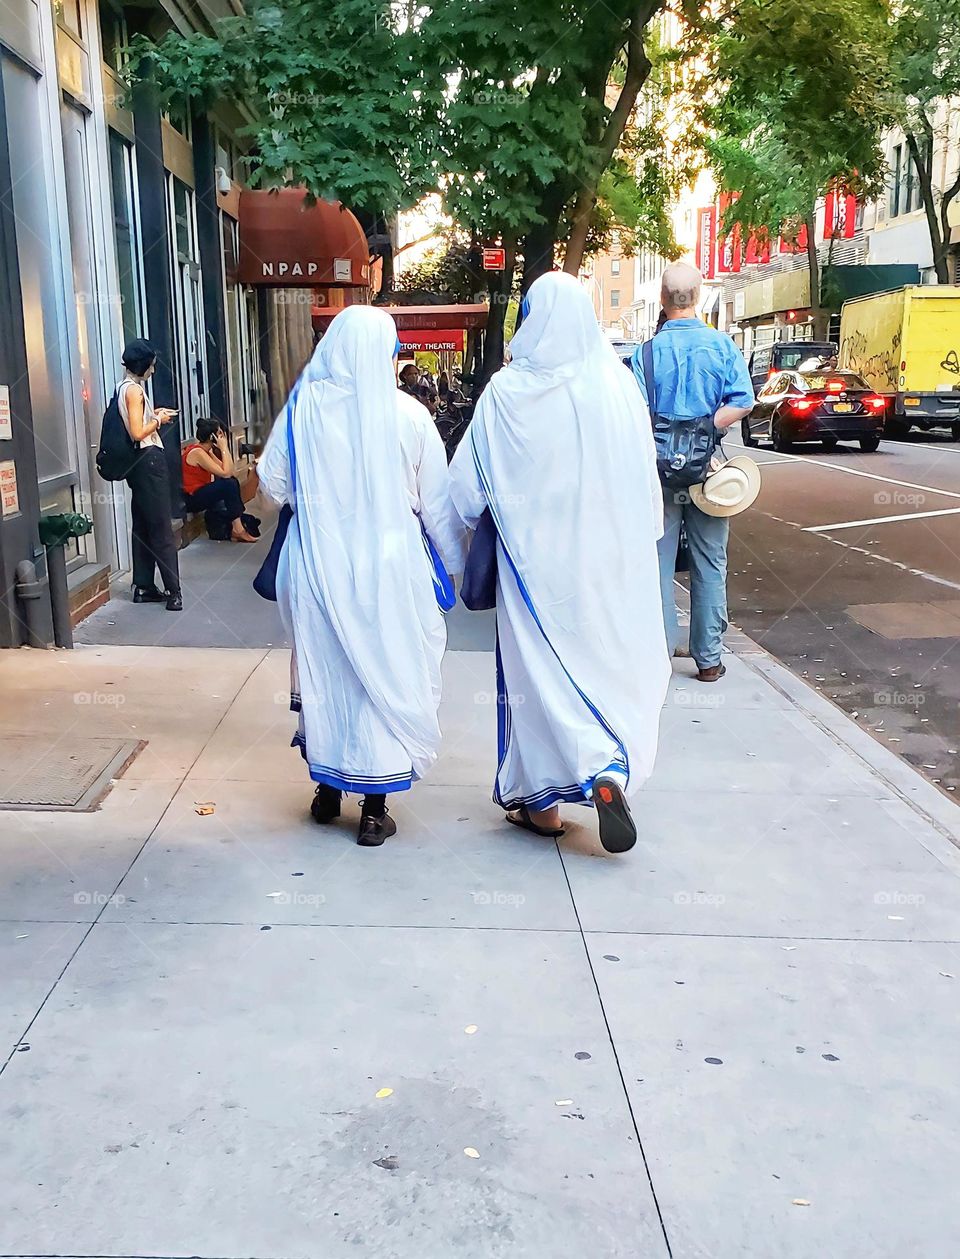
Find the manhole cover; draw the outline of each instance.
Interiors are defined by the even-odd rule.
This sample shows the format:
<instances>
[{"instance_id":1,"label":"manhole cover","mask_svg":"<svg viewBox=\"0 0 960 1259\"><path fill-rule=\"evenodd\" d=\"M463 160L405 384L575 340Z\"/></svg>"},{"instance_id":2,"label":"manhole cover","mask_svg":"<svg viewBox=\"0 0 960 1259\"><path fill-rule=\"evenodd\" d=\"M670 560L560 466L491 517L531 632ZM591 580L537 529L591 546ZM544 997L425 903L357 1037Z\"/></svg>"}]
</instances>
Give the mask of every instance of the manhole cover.
<instances>
[{"instance_id":1,"label":"manhole cover","mask_svg":"<svg viewBox=\"0 0 960 1259\"><path fill-rule=\"evenodd\" d=\"M83 739L69 738L57 743L53 736L0 736L0 809L40 809L86 811L94 808L108 788L111 780L123 771L142 746L138 741L89 738Z\"/></svg>"}]
</instances>

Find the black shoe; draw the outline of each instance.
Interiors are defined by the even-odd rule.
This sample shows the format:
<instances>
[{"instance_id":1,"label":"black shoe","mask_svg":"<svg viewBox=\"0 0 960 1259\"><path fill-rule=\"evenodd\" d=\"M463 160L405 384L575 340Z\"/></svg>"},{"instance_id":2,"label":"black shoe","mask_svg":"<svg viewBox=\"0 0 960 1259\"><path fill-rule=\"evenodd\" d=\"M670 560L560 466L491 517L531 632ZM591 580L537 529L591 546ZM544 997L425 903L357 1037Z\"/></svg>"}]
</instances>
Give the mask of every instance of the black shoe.
<instances>
[{"instance_id":1,"label":"black shoe","mask_svg":"<svg viewBox=\"0 0 960 1259\"><path fill-rule=\"evenodd\" d=\"M177 612L183 610L183 603L180 591L169 594L166 600L166 610Z\"/></svg>"},{"instance_id":2,"label":"black shoe","mask_svg":"<svg viewBox=\"0 0 960 1259\"><path fill-rule=\"evenodd\" d=\"M369 815L362 815L358 832L357 845L370 847L382 845L386 838L395 835L397 828L395 822L386 811L380 818Z\"/></svg>"},{"instance_id":3,"label":"black shoe","mask_svg":"<svg viewBox=\"0 0 960 1259\"><path fill-rule=\"evenodd\" d=\"M152 603L158 603L166 601L167 595L162 592L154 586L145 588L134 587L133 594L133 603L137 604Z\"/></svg>"},{"instance_id":4,"label":"black shoe","mask_svg":"<svg viewBox=\"0 0 960 1259\"><path fill-rule=\"evenodd\" d=\"M319 824L327 824L340 816L342 795L341 791L324 784L318 784L310 810L313 820Z\"/></svg>"},{"instance_id":5,"label":"black shoe","mask_svg":"<svg viewBox=\"0 0 960 1259\"><path fill-rule=\"evenodd\" d=\"M615 780L601 776L595 782L593 792L593 801L598 813L601 844L606 851L613 853L626 852L636 844L637 832L627 802L619 785Z\"/></svg>"}]
</instances>

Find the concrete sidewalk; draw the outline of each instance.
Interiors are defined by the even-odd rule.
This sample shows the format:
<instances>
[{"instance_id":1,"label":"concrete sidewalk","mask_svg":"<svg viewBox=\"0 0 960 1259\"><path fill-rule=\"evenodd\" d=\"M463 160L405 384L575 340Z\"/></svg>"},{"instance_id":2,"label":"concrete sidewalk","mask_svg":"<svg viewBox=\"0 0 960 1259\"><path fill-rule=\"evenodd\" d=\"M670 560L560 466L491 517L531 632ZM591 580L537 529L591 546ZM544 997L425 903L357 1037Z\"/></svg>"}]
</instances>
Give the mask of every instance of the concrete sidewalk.
<instances>
[{"instance_id":1,"label":"concrete sidewalk","mask_svg":"<svg viewBox=\"0 0 960 1259\"><path fill-rule=\"evenodd\" d=\"M728 676L714 689L693 682L689 662L676 663L657 772L635 807L642 840L626 857L602 853L589 810L568 807L569 834L557 845L506 827L489 797L495 762L496 703L491 653L454 650L445 661L444 756L428 781L395 802L400 834L379 851L354 845L355 803L338 826L320 830L306 816L311 790L290 740L286 651L277 647L122 646L0 654L0 733L119 734L147 743L96 813L0 812L0 1185L0 1255L230 1259L465 1259L601 1257L954 1259L959 1223L960 1098L956 1062L960 927L956 807L766 655L728 655Z\"/></svg>"}]
</instances>

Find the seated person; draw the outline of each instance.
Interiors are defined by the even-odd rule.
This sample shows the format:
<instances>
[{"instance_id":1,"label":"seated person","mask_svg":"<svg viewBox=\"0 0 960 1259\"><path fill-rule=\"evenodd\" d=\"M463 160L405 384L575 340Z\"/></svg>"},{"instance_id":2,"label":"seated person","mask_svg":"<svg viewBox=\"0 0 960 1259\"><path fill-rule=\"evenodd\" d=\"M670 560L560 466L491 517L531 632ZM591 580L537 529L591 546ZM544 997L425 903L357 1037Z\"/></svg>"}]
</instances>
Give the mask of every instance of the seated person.
<instances>
[{"instance_id":1,"label":"seated person","mask_svg":"<svg viewBox=\"0 0 960 1259\"><path fill-rule=\"evenodd\" d=\"M234 473L234 463L225 432L217 419L202 417L197 421L196 440L182 451L182 477L187 510L194 513L215 510L230 522L231 538L235 542L252 543L258 540L247 531L244 522L244 505L240 485Z\"/></svg>"}]
</instances>

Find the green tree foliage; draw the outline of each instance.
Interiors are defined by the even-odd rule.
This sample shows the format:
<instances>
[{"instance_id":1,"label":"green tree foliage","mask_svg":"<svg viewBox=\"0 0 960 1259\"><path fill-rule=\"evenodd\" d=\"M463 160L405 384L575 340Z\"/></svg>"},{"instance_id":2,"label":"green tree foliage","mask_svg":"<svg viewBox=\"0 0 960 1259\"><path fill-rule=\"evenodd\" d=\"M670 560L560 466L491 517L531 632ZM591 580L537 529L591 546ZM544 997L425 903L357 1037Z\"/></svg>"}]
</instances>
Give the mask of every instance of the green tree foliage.
<instances>
[{"instance_id":1,"label":"green tree foliage","mask_svg":"<svg viewBox=\"0 0 960 1259\"><path fill-rule=\"evenodd\" d=\"M885 168L880 138L891 117L886 81L886 51L889 34L883 7L874 0L744 0L735 13L706 32L708 46L697 48L719 87L703 96L697 113L702 129L697 137L722 189L739 194L726 214L724 231L739 225L744 236L759 228L795 239L806 225L812 308L820 323L820 275L814 228L815 202L831 187L841 187L859 195L873 195L884 186Z\"/></svg>"},{"instance_id":2,"label":"green tree foliage","mask_svg":"<svg viewBox=\"0 0 960 1259\"><path fill-rule=\"evenodd\" d=\"M935 162L954 122L955 101L960 94L960 0L908 0L897 4L889 45L889 85L891 106L897 123L902 127L913 161L913 176L918 182L930 236L935 269L940 283L949 282L950 208L960 193L960 173L955 164L939 182Z\"/></svg>"},{"instance_id":3,"label":"green tree foliage","mask_svg":"<svg viewBox=\"0 0 960 1259\"><path fill-rule=\"evenodd\" d=\"M432 159L445 86L438 74L425 75L414 29L397 30L391 4L373 0L247 0L244 14L219 21L213 35L169 33L155 44L140 37L134 44L133 74L151 78L167 101L186 96L203 107L219 99L234 101L256 117L246 131L250 183L268 188L300 183L316 196L342 200L349 205L374 211L412 205L436 185Z\"/></svg>"}]
</instances>

